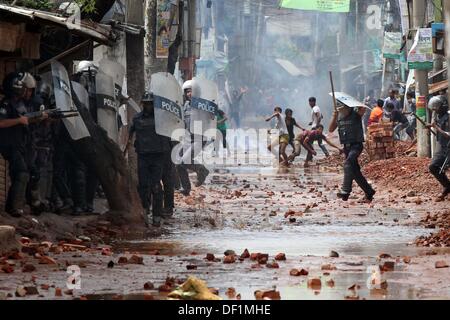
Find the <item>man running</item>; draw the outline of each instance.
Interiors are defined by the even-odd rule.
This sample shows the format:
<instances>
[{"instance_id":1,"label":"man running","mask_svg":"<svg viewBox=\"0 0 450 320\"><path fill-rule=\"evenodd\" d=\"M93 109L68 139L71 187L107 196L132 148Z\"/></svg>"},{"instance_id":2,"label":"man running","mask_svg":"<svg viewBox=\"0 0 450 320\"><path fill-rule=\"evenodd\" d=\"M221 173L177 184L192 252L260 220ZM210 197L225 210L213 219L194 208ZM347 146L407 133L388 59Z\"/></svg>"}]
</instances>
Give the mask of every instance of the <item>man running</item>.
<instances>
[{"instance_id":1,"label":"man running","mask_svg":"<svg viewBox=\"0 0 450 320\"><path fill-rule=\"evenodd\" d=\"M268 150L272 153L273 148L279 145L279 161L282 166L288 166L288 157L286 153L286 148L289 143L289 136L286 124L286 120L284 115L282 113L282 108L277 106L274 110L274 114L266 119L267 123L268 122L275 118L276 121L275 128L279 130L279 138L273 140L271 144L268 146Z\"/></svg>"}]
</instances>

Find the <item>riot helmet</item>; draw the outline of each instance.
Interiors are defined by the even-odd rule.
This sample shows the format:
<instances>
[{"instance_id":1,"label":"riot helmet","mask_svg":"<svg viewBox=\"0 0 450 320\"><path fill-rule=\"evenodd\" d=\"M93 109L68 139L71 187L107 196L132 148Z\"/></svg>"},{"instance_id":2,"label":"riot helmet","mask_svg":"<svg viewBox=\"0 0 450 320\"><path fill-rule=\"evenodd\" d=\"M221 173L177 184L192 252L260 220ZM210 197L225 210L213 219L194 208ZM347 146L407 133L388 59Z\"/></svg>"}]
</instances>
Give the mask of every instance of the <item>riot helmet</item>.
<instances>
[{"instance_id":1,"label":"riot helmet","mask_svg":"<svg viewBox=\"0 0 450 320\"><path fill-rule=\"evenodd\" d=\"M3 85L3 89L6 96L10 98L13 97L23 97L27 89L34 89L36 86L36 82L33 76L26 72L14 72L7 75L4 80Z\"/></svg>"},{"instance_id":2,"label":"riot helmet","mask_svg":"<svg viewBox=\"0 0 450 320\"><path fill-rule=\"evenodd\" d=\"M80 61L77 66L76 71L77 74L82 73L89 72L98 73L99 69L98 66L95 65L93 61L83 60L85 61Z\"/></svg>"},{"instance_id":3,"label":"riot helmet","mask_svg":"<svg viewBox=\"0 0 450 320\"><path fill-rule=\"evenodd\" d=\"M149 102L153 102L154 100L154 96L152 92L150 92L146 91L143 95L141 100L143 104L144 103Z\"/></svg>"},{"instance_id":4,"label":"riot helmet","mask_svg":"<svg viewBox=\"0 0 450 320\"><path fill-rule=\"evenodd\" d=\"M442 95L438 95L431 98L428 103L428 108L432 111L434 111L440 114L444 113L448 111L448 101L446 97Z\"/></svg>"},{"instance_id":5,"label":"riot helmet","mask_svg":"<svg viewBox=\"0 0 450 320\"><path fill-rule=\"evenodd\" d=\"M154 107L153 103L154 99L154 96L152 92L151 92L148 91L143 94L141 101L144 114L153 114L154 112Z\"/></svg>"},{"instance_id":6,"label":"riot helmet","mask_svg":"<svg viewBox=\"0 0 450 320\"><path fill-rule=\"evenodd\" d=\"M191 80L187 80L189 81L184 82L183 87L182 85L183 92L186 92L186 90L192 90L193 88L193 81Z\"/></svg>"}]
</instances>

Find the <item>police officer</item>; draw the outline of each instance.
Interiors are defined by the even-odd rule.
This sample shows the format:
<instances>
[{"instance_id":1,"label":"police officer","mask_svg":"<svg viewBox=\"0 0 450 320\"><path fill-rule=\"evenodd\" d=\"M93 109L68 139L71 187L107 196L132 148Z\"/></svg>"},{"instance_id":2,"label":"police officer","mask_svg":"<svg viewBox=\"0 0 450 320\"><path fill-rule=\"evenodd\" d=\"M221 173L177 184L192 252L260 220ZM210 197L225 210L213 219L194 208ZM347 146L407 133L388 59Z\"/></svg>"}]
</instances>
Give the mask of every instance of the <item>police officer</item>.
<instances>
[{"instance_id":1,"label":"police officer","mask_svg":"<svg viewBox=\"0 0 450 320\"><path fill-rule=\"evenodd\" d=\"M85 88L89 95L89 110L91 115L96 123L98 122L97 108L96 81L96 76L99 71L99 69L93 61L85 60L78 63L74 77L74 81L78 82ZM84 166L84 180L83 184L85 189L86 198L85 201L85 211L89 213L94 213L94 203L96 192L99 186L99 181L94 169L88 166Z\"/></svg>"},{"instance_id":2,"label":"police officer","mask_svg":"<svg viewBox=\"0 0 450 320\"><path fill-rule=\"evenodd\" d=\"M445 172L444 164L450 153L450 123L448 110L449 110L448 100L443 96L437 96L430 99L428 106L431 110L435 112L436 116L434 123L427 126L429 128L434 127L437 132L437 149L433 157L431 164L429 168L434 177L437 179L444 188L442 193L438 198L438 200L443 201L450 193L450 181L446 175Z\"/></svg>"},{"instance_id":3,"label":"police officer","mask_svg":"<svg viewBox=\"0 0 450 320\"><path fill-rule=\"evenodd\" d=\"M195 164L193 155L189 164L183 163L177 166L177 171L179 175L180 182L183 189L181 193L185 195L189 195L191 190L191 183L189 177L188 169L196 172L197 176L197 180L196 187L202 186L206 179L209 174L209 170L205 166L201 164ZM193 84L190 79L183 84L184 98L184 117L186 130L190 133L191 113L191 104ZM194 145L195 137L191 132L191 148L187 148L194 153Z\"/></svg>"},{"instance_id":4,"label":"police officer","mask_svg":"<svg viewBox=\"0 0 450 320\"><path fill-rule=\"evenodd\" d=\"M31 76L26 73L12 73L7 75L3 83L3 89L5 94L5 98L0 104L0 153L9 163L9 174L11 181L11 185L8 194L6 206L6 210L12 217L21 217L24 213L26 189L29 178L29 174L25 156L26 134L26 128L29 123L29 119L24 116L25 105L24 98L26 92L25 85L25 81Z\"/></svg>"},{"instance_id":5,"label":"police officer","mask_svg":"<svg viewBox=\"0 0 450 320\"><path fill-rule=\"evenodd\" d=\"M364 135L362 120L365 111L365 107L351 108L345 105L341 105L336 112L334 111L330 126L328 131L333 132L338 129L341 144L344 145L345 160L344 169L344 179L342 189L338 192L337 196L346 202L349 199L352 189L353 180L355 180L365 193L364 201L371 202L375 193L375 192L361 172L361 168L358 162L358 158L363 151Z\"/></svg>"},{"instance_id":6,"label":"police officer","mask_svg":"<svg viewBox=\"0 0 450 320\"><path fill-rule=\"evenodd\" d=\"M148 216L150 213L150 198L152 202L153 226L160 227L163 203L163 191L161 183L163 171L163 165L165 160L165 156L170 150L170 139L157 134L155 129L154 98L152 92L147 92L143 95L142 102L143 111L135 115L131 124L128 145L130 145L135 133L136 139L134 144L138 158L138 174L139 184L138 189L142 204L145 211L146 222L148 225Z\"/></svg>"},{"instance_id":7,"label":"police officer","mask_svg":"<svg viewBox=\"0 0 450 320\"><path fill-rule=\"evenodd\" d=\"M26 151L25 156L30 176L27 191L27 198L33 214L38 214L44 210L41 198L40 189L41 171L47 161L46 148L41 145L42 131L49 122L45 121L46 122L40 122L30 123L26 132ZM40 95L36 91L37 83L33 76L28 73L23 82L25 90L24 97L25 109L23 112L31 113L41 111L41 109L46 109L44 102Z\"/></svg>"}]
</instances>

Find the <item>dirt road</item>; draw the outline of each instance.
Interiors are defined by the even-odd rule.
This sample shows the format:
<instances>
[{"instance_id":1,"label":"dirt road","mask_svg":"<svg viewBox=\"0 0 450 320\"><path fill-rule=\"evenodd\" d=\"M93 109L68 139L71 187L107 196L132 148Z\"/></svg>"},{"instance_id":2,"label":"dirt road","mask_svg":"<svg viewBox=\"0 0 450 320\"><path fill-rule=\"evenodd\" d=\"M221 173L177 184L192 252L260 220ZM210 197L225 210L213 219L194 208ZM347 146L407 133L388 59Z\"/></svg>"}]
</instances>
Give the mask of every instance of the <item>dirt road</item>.
<instances>
[{"instance_id":1,"label":"dirt road","mask_svg":"<svg viewBox=\"0 0 450 320\"><path fill-rule=\"evenodd\" d=\"M363 196L356 187L356 194L345 204L335 197L341 176L337 168L315 167L304 169L297 165L292 168L280 170L268 167L235 165L224 168L216 167L205 187L197 188L191 197L176 196L178 206L174 218L164 222L162 235L148 240L135 242L115 241L111 246L111 256L107 245L93 245L87 240L79 242L91 249L62 247L62 252L52 248L48 254L57 264L39 264L40 259L26 254L22 260L8 260L15 272L0 274L0 297L11 299L54 299L59 287L63 293L57 299L162 299L191 274L206 281L209 287L217 289L223 299L255 299L254 291L274 289L280 293L281 299L407 299L450 298L450 273L448 268L435 268L450 263L450 248L419 248L412 244L417 237L437 230L426 229L419 222L427 213L445 209L449 202L437 203L430 197L422 197L418 203L416 195L402 198L404 191L378 190L377 201L370 205L357 202ZM67 290L67 266L80 266L81 290ZM15 296L19 286L37 287L38 295ZM32 264L37 270L30 272L22 272L25 264ZM253 257L239 259L246 248ZM306 275L290 275L293 268ZM235 258L224 258L226 250L228 255L236 254ZM380 267L385 270L371 274ZM376 282L367 281L375 276Z\"/></svg>"}]
</instances>

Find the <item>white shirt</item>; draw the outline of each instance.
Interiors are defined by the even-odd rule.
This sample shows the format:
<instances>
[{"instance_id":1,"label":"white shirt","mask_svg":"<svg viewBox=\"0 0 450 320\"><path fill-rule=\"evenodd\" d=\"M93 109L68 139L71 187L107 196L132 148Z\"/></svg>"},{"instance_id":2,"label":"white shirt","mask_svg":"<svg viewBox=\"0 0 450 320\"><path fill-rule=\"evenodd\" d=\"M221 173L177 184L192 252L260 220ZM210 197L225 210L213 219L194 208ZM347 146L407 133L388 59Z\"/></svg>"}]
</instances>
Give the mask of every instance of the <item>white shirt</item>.
<instances>
[{"instance_id":1,"label":"white shirt","mask_svg":"<svg viewBox=\"0 0 450 320\"><path fill-rule=\"evenodd\" d=\"M280 137L282 135L288 134L288 132L286 124L285 117L283 114L279 114L276 118L275 116L276 122L275 128L279 130Z\"/></svg>"},{"instance_id":2,"label":"white shirt","mask_svg":"<svg viewBox=\"0 0 450 320\"><path fill-rule=\"evenodd\" d=\"M320 107L316 105L312 109L312 126L313 128L317 127L320 123L322 118L321 111ZM318 117L318 121L317 119Z\"/></svg>"}]
</instances>

